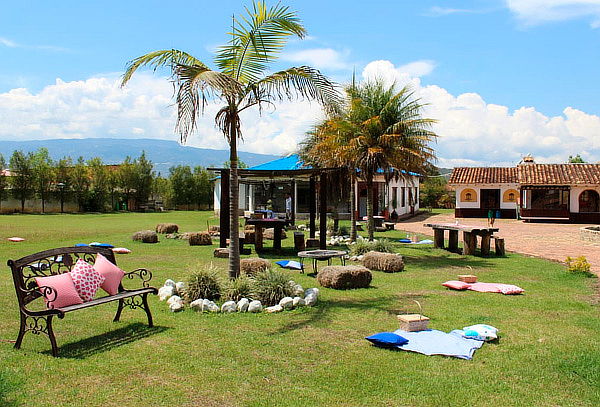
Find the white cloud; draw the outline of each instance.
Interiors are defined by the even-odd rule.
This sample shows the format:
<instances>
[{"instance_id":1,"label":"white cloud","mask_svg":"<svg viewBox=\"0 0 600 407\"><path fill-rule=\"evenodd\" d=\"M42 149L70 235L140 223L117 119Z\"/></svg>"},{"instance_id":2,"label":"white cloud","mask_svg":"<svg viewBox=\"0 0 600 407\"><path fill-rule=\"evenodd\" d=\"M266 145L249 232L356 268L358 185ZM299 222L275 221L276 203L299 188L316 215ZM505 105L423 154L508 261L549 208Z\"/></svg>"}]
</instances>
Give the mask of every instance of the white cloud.
<instances>
[{"instance_id":1,"label":"white cloud","mask_svg":"<svg viewBox=\"0 0 600 407\"><path fill-rule=\"evenodd\" d=\"M284 53L281 58L284 60L296 63L300 63L309 65L319 69L340 70L352 69L352 64L346 61L349 55L349 51L338 51L331 48L314 48L312 49L307 49L294 52Z\"/></svg>"},{"instance_id":2,"label":"white cloud","mask_svg":"<svg viewBox=\"0 0 600 407\"><path fill-rule=\"evenodd\" d=\"M6 47L10 47L12 48L17 47L17 44L14 42L6 38L0 37L0 44L6 46Z\"/></svg>"},{"instance_id":3,"label":"white cloud","mask_svg":"<svg viewBox=\"0 0 600 407\"><path fill-rule=\"evenodd\" d=\"M453 8L447 7L434 6L430 7L427 13L428 16L436 17L448 15L453 14L463 14L474 13L474 10Z\"/></svg>"},{"instance_id":4,"label":"white cloud","mask_svg":"<svg viewBox=\"0 0 600 407\"><path fill-rule=\"evenodd\" d=\"M507 6L511 12L515 14L518 19L527 25L535 25L547 22L568 20L578 18L587 17L592 19L591 26L595 28L600 27L600 0L505 0Z\"/></svg>"},{"instance_id":5,"label":"white cloud","mask_svg":"<svg viewBox=\"0 0 600 407\"><path fill-rule=\"evenodd\" d=\"M11 48L37 49L58 52L65 52L70 51L63 47L54 46L50 45L23 45L11 40L4 37L0 37L0 45L2 45Z\"/></svg>"},{"instance_id":6,"label":"white cloud","mask_svg":"<svg viewBox=\"0 0 600 407\"><path fill-rule=\"evenodd\" d=\"M420 80L389 61L375 61L368 64L362 72L363 78L383 77L390 83L396 82L399 86L411 84L417 96L427 103L425 115L439 120L434 129L440 136L436 148L440 166L471 165L515 165L524 154L532 153L538 162L564 162L569 155L581 154L586 161L600 161L600 117L568 106L560 115L549 117L530 106L511 111L508 107L490 103L476 93L453 95L443 88L433 85L422 85ZM118 75L90 78L86 80L67 82L57 79L55 83L34 94L24 88L17 88L0 95L0 140L19 140L96 137L178 139L174 132L176 113L172 98L172 87L168 79L141 72L124 89L120 88ZM276 108L267 105L261 115L256 109L242 112L242 128L244 140L239 146L240 150L260 153L281 154L294 151L306 132L323 116L319 104L297 101L276 104ZM206 107L204 117L198 122L198 131L188 141L189 145L208 148L227 149L227 143L214 124L214 117L219 105L211 104Z\"/></svg>"}]
</instances>

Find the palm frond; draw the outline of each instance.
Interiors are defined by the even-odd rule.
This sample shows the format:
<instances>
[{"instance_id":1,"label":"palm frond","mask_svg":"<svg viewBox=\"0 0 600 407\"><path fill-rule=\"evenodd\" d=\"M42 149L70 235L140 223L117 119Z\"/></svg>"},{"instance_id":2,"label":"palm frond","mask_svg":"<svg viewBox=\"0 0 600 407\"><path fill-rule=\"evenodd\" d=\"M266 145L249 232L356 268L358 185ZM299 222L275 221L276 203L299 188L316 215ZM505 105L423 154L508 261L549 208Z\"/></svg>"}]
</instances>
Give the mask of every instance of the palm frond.
<instances>
[{"instance_id":1,"label":"palm frond","mask_svg":"<svg viewBox=\"0 0 600 407\"><path fill-rule=\"evenodd\" d=\"M216 65L225 73L243 83L255 82L260 78L267 68L268 63L273 60L286 44L288 37L295 35L302 38L306 35L306 31L297 16L296 12L290 11L288 7L278 4L268 9L263 1L255 1L251 10L247 8L247 16L240 19L234 18L234 27L230 33L231 39L227 45L220 47L215 58Z\"/></svg>"},{"instance_id":2,"label":"palm frond","mask_svg":"<svg viewBox=\"0 0 600 407\"><path fill-rule=\"evenodd\" d=\"M121 84L122 87L129 81L138 68L146 66L153 68L155 70L161 67L169 67L173 73L177 65L183 65L205 67L206 69L206 65L191 55L183 51L173 49L171 50L162 50L154 51L136 58L128 62L126 68Z\"/></svg>"}]
</instances>

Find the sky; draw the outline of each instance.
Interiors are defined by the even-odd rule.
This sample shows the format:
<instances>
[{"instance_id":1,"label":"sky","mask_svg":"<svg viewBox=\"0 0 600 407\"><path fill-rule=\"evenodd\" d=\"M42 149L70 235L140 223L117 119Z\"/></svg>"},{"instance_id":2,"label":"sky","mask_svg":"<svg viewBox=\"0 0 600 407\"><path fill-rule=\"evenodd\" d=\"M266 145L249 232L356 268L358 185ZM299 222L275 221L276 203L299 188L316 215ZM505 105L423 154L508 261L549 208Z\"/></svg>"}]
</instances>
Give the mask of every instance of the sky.
<instances>
[{"instance_id":1,"label":"sky","mask_svg":"<svg viewBox=\"0 0 600 407\"><path fill-rule=\"evenodd\" d=\"M600 162L600 0L476 0L454 1L405 0L339 1L290 0L281 2L297 12L308 32L306 39L291 39L273 69L310 64L340 84L348 83L354 71L359 80L380 77L399 86L410 85L419 99L427 105L423 115L439 120L434 129L440 138L434 146L440 167L513 165L530 152L538 162L565 162L569 155L579 154L588 162ZM156 49L182 49L211 66L215 48L226 42L232 14L240 15L252 1L179 1L175 7L164 1L146 0L87 2L71 0L17 2L0 0L0 140L34 140L95 137L179 139L174 130L176 114L167 71L139 71L124 89L118 86L127 61ZM323 117L319 105L303 101L282 102L262 112L248 111L243 114L243 140L239 150L282 155L294 151L306 132ZM213 117L219 105L210 105L188 145L226 150L227 143L215 127Z\"/></svg>"}]
</instances>

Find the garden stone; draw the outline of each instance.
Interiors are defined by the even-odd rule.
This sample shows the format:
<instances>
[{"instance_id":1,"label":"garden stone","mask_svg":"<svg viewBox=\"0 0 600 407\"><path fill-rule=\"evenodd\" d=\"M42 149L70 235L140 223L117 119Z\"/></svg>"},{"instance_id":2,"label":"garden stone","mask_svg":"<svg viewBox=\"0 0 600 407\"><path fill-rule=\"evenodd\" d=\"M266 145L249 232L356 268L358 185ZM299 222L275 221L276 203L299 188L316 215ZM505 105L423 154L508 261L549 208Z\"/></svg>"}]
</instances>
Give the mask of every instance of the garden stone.
<instances>
[{"instance_id":1,"label":"garden stone","mask_svg":"<svg viewBox=\"0 0 600 407\"><path fill-rule=\"evenodd\" d=\"M172 286L170 287L176 288L176 284L174 280L171 279L167 279L164 284L164 286Z\"/></svg>"},{"instance_id":2,"label":"garden stone","mask_svg":"<svg viewBox=\"0 0 600 407\"><path fill-rule=\"evenodd\" d=\"M243 298L237 303L237 307L236 307L238 312L247 312L250 302L247 298Z\"/></svg>"},{"instance_id":3,"label":"garden stone","mask_svg":"<svg viewBox=\"0 0 600 407\"><path fill-rule=\"evenodd\" d=\"M283 311L283 307L279 305L273 305L275 306L268 307L264 310L268 313L275 313Z\"/></svg>"},{"instance_id":4,"label":"garden stone","mask_svg":"<svg viewBox=\"0 0 600 407\"><path fill-rule=\"evenodd\" d=\"M293 292L294 296L302 296L304 295L304 291L303 287L299 284L295 284L293 287Z\"/></svg>"},{"instance_id":5,"label":"garden stone","mask_svg":"<svg viewBox=\"0 0 600 407\"><path fill-rule=\"evenodd\" d=\"M163 286L158 290L158 294L160 301L163 301L168 299L169 298L174 295L174 287L170 286Z\"/></svg>"},{"instance_id":6,"label":"garden stone","mask_svg":"<svg viewBox=\"0 0 600 407\"><path fill-rule=\"evenodd\" d=\"M310 295L313 294L314 294L315 297L318 297L319 293L319 289L317 288L310 288L305 291L305 297Z\"/></svg>"},{"instance_id":7,"label":"garden stone","mask_svg":"<svg viewBox=\"0 0 600 407\"><path fill-rule=\"evenodd\" d=\"M298 307L306 305L306 303L304 299L300 297L297 296L293 298L293 307Z\"/></svg>"},{"instance_id":8,"label":"garden stone","mask_svg":"<svg viewBox=\"0 0 600 407\"><path fill-rule=\"evenodd\" d=\"M306 296L304 300L305 300L305 305L308 306L312 306L316 304L317 300L317 296L313 294L310 294Z\"/></svg>"},{"instance_id":9,"label":"garden stone","mask_svg":"<svg viewBox=\"0 0 600 407\"><path fill-rule=\"evenodd\" d=\"M192 301L190 304L190 306L193 310L198 312L202 312L203 299L199 299Z\"/></svg>"},{"instance_id":10,"label":"garden stone","mask_svg":"<svg viewBox=\"0 0 600 407\"><path fill-rule=\"evenodd\" d=\"M185 290L185 283L183 282L177 282L176 285L176 290L178 294L179 295L183 295L183 294Z\"/></svg>"},{"instance_id":11,"label":"garden stone","mask_svg":"<svg viewBox=\"0 0 600 407\"><path fill-rule=\"evenodd\" d=\"M261 302L257 300L252 300L254 301L251 301L248 307L248 312L257 313L262 311L262 306Z\"/></svg>"},{"instance_id":12,"label":"garden stone","mask_svg":"<svg viewBox=\"0 0 600 407\"><path fill-rule=\"evenodd\" d=\"M182 303L183 305L183 301L180 296L174 295L167 300L167 304L170 305L174 303Z\"/></svg>"},{"instance_id":13,"label":"garden stone","mask_svg":"<svg viewBox=\"0 0 600 407\"><path fill-rule=\"evenodd\" d=\"M208 299L204 299L202 300L201 311L204 312L209 312L210 310L210 305L212 302L212 301Z\"/></svg>"},{"instance_id":14,"label":"garden stone","mask_svg":"<svg viewBox=\"0 0 600 407\"><path fill-rule=\"evenodd\" d=\"M291 309L293 306L293 298L291 297L285 297L280 300L279 305L280 306L284 309Z\"/></svg>"},{"instance_id":15,"label":"garden stone","mask_svg":"<svg viewBox=\"0 0 600 407\"><path fill-rule=\"evenodd\" d=\"M228 301L224 303L223 303L221 307L221 312L226 313L236 312L236 302L234 301Z\"/></svg>"},{"instance_id":16,"label":"garden stone","mask_svg":"<svg viewBox=\"0 0 600 407\"><path fill-rule=\"evenodd\" d=\"M208 309L205 309L205 311L212 312L219 312L220 309L219 308L215 303L211 301L208 305Z\"/></svg>"}]
</instances>

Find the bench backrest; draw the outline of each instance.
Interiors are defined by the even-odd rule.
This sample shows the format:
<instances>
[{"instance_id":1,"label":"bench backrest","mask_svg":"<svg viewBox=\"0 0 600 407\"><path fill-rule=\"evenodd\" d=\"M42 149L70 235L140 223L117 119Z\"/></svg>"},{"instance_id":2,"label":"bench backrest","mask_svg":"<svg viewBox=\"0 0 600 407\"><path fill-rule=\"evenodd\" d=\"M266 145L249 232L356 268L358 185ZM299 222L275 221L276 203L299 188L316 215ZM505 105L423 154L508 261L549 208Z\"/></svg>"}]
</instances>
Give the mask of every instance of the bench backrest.
<instances>
[{"instance_id":1,"label":"bench backrest","mask_svg":"<svg viewBox=\"0 0 600 407\"><path fill-rule=\"evenodd\" d=\"M69 272L76 263L78 259L82 259L88 263L93 265L97 254L100 253L115 265L116 263L115 256L111 249L100 247L83 246L81 247L66 247L53 249L40 252L15 260L8 260L7 264L11 269L18 300L21 307L22 307L41 296L36 283L35 278L61 274ZM123 287L119 287L120 292Z\"/></svg>"}]
</instances>

